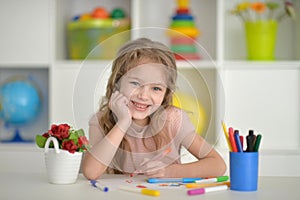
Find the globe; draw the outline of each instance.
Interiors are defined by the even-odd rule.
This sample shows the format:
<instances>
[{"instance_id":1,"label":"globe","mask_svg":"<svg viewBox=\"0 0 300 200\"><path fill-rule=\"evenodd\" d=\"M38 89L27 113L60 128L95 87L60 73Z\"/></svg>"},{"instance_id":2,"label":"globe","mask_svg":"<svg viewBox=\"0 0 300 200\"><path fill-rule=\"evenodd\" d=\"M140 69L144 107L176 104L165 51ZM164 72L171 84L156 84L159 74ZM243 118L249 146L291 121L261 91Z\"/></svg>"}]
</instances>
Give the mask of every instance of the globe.
<instances>
[{"instance_id":1,"label":"globe","mask_svg":"<svg viewBox=\"0 0 300 200\"><path fill-rule=\"evenodd\" d=\"M172 103L173 105L182 109L187 113L192 123L195 127L196 131L198 134L202 134L206 126L206 113L200 101L192 96L188 94L181 92L178 91L173 94L173 101Z\"/></svg>"},{"instance_id":2,"label":"globe","mask_svg":"<svg viewBox=\"0 0 300 200\"><path fill-rule=\"evenodd\" d=\"M18 80L6 82L0 86L0 119L7 123L14 125L20 125L25 124L35 119L40 112L41 102L38 90L35 87L30 81L24 80Z\"/></svg>"}]
</instances>

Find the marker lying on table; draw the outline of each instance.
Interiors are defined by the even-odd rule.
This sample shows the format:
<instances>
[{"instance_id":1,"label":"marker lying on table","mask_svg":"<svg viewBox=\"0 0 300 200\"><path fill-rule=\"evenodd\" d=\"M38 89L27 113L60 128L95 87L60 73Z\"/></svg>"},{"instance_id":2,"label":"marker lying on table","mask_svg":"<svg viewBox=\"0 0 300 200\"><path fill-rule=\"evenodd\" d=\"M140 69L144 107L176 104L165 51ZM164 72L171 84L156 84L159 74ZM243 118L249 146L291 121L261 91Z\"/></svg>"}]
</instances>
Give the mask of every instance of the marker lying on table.
<instances>
[{"instance_id":1,"label":"marker lying on table","mask_svg":"<svg viewBox=\"0 0 300 200\"><path fill-rule=\"evenodd\" d=\"M103 191L104 192L108 192L109 190L109 188L100 184L100 183L95 180L90 180L90 184L94 187L99 189Z\"/></svg>"},{"instance_id":2,"label":"marker lying on table","mask_svg":"<svg viewBox=\"0 0 300 200\"><path fill-rule=\"evenodd\" d=\"M129 187L123 186L119 186L119 189L125 191L131 192L138 193L146 195L155 196L160 196L160 191L158 190L149 189L145 188L139 188Z\"/></svg>"},{"instance_id":3,"label":"marker lying on table","mask_svg":"<svg viewBox=\"0 0 300 200\"><path fill-rule=\"evenodd\" d=\"M198 180L201 180L201 178L149 178L148 181L148 183L167 183L176 182L189 183L193 183Z\"/></svg>"},{"instance_id":4,"label":"marker lying on table","mask_svg":"<svg viewBox=\"0 0 300 200\"><path fill-rule=\"evenodd\" d=\"M184 186L186 186L186 188L199 188L210 187L224 185L228 185L226 186L230 187L230 182L228 181L229 182L224 182L208 183L188 183Z\"/></svg>"},{"instance_id":5,"label":"marker lying on table","mask_svg":"<svg viewBox=\"0 0 300 200\"><path fill-rule=\"evenodd\" d=\"M200 180L196 180L195 183L209 183L222 182L226 181L230 178L227 176L218 176L220 177L212 178L204 179Z\"/></svg>"},{"instance_id":6,"label":"marker lying on table","mask_svg":"<svg viewBox=\"0 0 300 200\"><path fill-rule=\"evenodd\" d=\"M228 188L228 186L226 185L220 185L222 186L217 186L213 187L203 188L188 190L187 193L189 195L194 195L205 194L205 193L218 191L227 190Z\"/></svg>"}]
</instances>

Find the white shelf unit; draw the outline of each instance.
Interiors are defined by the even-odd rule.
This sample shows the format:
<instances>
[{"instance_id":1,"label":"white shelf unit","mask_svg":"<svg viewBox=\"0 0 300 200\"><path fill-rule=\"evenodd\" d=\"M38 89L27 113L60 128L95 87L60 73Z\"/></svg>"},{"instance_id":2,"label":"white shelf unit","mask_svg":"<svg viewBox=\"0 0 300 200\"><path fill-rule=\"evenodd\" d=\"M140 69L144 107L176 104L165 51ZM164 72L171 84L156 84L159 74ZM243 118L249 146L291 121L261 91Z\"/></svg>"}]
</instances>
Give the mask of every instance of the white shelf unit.
<instances>
[{"instance_id":1,"label":"white shelf unit","mask_svg":"<svg viewBox=\"0 0 300 200\"><path fill-rule=\"evenodd\" d=\"M276 61L248 61L246 58L246 50L243 24L237 16L233 16L228 12L237 3L241 0L228 1L218 0L219 12L219 41L218 46L221 80L222 86L220 86L218 102L219 118L223 116L228 125L235 127L244 133L251 129L255 130L263 135L261 150L260 167L260 174L267 175L279 175L300 176L300 171L297 169L300 163L300 84L300 25L299 23L300 1L293 1L297 16L295 21L289 19L279 24L278 29L275 57ZM221 146L226 147L224 139Z\"/></svg>"},{"instance_id":2,"label":"white shelf unit","mask_svg":"<svg viewBox=\"0 0 300 200\"><path fill-rule=\"evenodd\" d=\"M219 139L218 147L227 160L227 148L219 120L224 120L229 125L238 128L245 134L248 129L252 128L263 134L261 150L261 175L293 175L300 176L300 172L296 169L300 162L300 26L299 21L300 5L298 1L293 1L297 14L296 21L287 20L279 25L278 40L276 54L277 60L269 62L246 61L246 56L244 34L241 21L235 16L230 15L229 11L238 0L231 1L219 0L190 0L190 7L197 26L202 31L197 41L203 46L208 53L202 60L190 63L178 61L179 71L190 77L195 69L200 70L213 97L203 100L206 107L210 104L209 115L213 118L209 132ZM0 23L4 31L0 39L1 43L6 45L1 45L0 67L24 67L28 66L49 68L49 97L49 124L54 123L67 122L87 129L87 122L93 110L97 109L98 87L92 84L97 80L96 75L104 73L107 77L107 67L112 61L80 61L69 60L66 42L66 25L75 15L90 11L97 6L103 6L108 9L119 7L123 8L131 18L132 32L132 39L144 36L167 43L169 39L163 32L169 25L176 6L175 0L120 0L116 1L98 0L83 1L79 0L29 0L24 3L14 0L6 0L4 6L0 6ZM93 73L86 86L92 86L74 102L73 91L79 89L77 84L83 69ZM161 28L160 32L142 31L141 27L150 30ZM23 17L10 16L12 9ZM10 25L18 23L18 27ZM5 149L9 148L6 144Z\"/></svg>"}]
</instances>

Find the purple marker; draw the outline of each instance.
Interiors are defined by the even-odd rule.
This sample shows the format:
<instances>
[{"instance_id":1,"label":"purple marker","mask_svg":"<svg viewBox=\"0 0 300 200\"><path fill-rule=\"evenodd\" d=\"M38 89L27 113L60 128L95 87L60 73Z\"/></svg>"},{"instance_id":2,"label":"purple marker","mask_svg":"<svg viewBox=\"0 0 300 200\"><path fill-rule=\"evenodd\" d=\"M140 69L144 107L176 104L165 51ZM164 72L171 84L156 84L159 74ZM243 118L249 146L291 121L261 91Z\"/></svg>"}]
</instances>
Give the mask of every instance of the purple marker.
<instances>
[{"instance_id":1,"label":"purple marker","mask_svg":"<svg viewBox=\"0 0 300 200\"><path fill-rule=\"evenodd\" d=\"M228 188L228 186L226 185L219 185L221 186L217 186L211 187L201 188L189 190L188 189L187 194L191 196L192 195L197 195L204 194L210 192L220 191L227 190Z\"/></svg>"}]
</instances>

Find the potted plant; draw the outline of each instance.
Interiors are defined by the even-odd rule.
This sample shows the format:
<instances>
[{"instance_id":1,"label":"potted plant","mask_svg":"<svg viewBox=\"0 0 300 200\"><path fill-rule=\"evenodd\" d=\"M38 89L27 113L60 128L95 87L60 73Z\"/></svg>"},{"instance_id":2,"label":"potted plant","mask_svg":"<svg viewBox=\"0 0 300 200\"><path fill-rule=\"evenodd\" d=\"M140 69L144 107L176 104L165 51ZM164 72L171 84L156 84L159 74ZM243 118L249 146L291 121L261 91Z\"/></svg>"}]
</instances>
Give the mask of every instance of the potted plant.
<instances>
[{"instance_id":1,"label":"potted plant","mask_svg":"<svg viewBox=\"0 0 300 200\"><path fill-rule=\"evenodd\" d=\"M60 125L52 124L51 129L41 135L36 135L36 143L38 147L45 149L45 160L48 178L50 183L59 184L70 184L76 182L78 175L80 167L82 157L82 153L89 148L89 143L84 133L83 129L76 130L67 124L58 124Z\"/></svg>"},{"instance_id":2,"label":"potted plant","mask_svg":"<svg viewBox=\"0 0 300 200\"><path fill-rule=\"evenodd\" d=\"M231 10L231 14L238 16L244 23L245 27L246 39L248 55L248 59L253 60L274 60L274 54L276 42L277 29L278 23L289 17L295 18L295 11L293 5L290 1L285 0L281 6L278 2L266 1L257 1L253 2L245 1L239 3Z\"/></svg>"}]
</instances>

